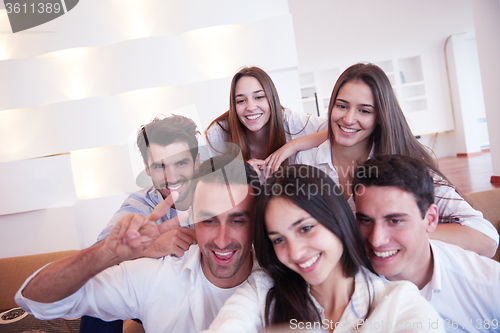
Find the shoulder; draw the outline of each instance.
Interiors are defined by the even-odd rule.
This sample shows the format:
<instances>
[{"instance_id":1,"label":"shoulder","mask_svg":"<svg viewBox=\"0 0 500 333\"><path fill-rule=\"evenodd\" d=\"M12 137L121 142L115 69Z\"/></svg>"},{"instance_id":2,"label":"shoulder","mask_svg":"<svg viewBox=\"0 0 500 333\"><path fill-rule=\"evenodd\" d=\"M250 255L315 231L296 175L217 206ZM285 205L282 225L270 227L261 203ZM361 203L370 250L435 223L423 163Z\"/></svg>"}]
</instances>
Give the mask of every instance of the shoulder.
<instances>
[{"instance_id":1,"label":"shoulder","mask_svg":"<svg viewBox=\"0 0 500 333\"><path fill-rule=\"evenodd\" d=\"M479 283L500 285L498 278L500 275L500 263L494 260L478 254L472 251L465 250L455 245L436 240L429 240L432 248L434 260L438 262L438 266L442 270L441 274L452 274L461 278L459 279Z\"/></svg>"},{"instance_id":2,"label":"shoulder","mask_svg":"<svg viewBox=\"0 0 500 333\"><path fill-rule=\"evenodd\" d=\"M383 321L388 325L390 324L392 329L387 331L395 332L404 331L408 329L405 325L410 324L412 331L433 331L428 326L430 322L440 321L441 317L431 304L426 301L424 297L420 295L418 288L412 283L408 281L389 281L377 276L373 275L369 277L373 285L373 301L370 314L367 319L365 324L374 325Z\"/></svg>"}]
</instances>

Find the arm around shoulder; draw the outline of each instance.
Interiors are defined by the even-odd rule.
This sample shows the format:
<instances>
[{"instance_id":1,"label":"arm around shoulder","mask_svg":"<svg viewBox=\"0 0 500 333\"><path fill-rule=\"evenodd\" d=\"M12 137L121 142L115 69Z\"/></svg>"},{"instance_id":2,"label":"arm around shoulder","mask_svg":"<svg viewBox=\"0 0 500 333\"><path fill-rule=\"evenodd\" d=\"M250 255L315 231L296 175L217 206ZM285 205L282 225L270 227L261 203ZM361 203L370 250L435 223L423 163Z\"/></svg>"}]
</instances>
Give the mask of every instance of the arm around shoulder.
<instances>
[{"instance_id":1,"label":"arm around shoulder","mask_svg":"<svg viewBox=\"0 0 500 333\"><path fill-rule=\"evenodd\" d=\"M436 201L435 200L440 216L445 217L451 216L457 223L439 223L435 231L428 236L432 239L435 239L454 244L466 249L491 258L495 253L498 246L499 238L497 230L490 222L483 218L482 212L476 210L456 192L454 188L447 186L439 186L435 188Z\"/></svg>"}]
</instances>

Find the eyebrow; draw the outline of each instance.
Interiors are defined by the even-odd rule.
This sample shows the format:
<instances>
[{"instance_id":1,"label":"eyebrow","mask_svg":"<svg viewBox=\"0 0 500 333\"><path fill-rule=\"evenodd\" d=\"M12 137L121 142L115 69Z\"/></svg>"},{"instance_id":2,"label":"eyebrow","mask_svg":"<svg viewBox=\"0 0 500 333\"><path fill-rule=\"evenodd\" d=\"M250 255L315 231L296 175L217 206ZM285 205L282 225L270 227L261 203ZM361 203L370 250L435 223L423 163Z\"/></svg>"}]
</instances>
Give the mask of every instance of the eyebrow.
<instances>
[{"instance_id":1,"label":"eyebrow","mask_svg":"<svg viewBox=\"0 0 500 333\"><path fill-rule=\"evenodd\" d=\"M214 214L213 212L207 211L201 211L197 214L199 219L214 217L218 217L219 215ZM239 212L235 212L229 215L229 218L240 217L248 217L251 215L246 211L243 211Z\"/></svg>"},{"instance_id":2,"label":"eyebrow","mask_svg":"<svg viewBox=\"0 0 500 333\"><path fill-rule=\"evenodd\" d=\"M185 163L189 163L190 161L191 160L187 157L177 161L173 161L175 164L184 162ZM157 162L155 162L151 163L151 167L166 165L165 164L162 159L161 161Z\"/></svg>"},{"instance_id":3,"label":"eyebrow","mask_svg":"<svg viewBox=\"0 0 500 333\"><path fill-rule=\"evenodd\" d=\"M384 216L385 219L388 219L400 217L405 217L409 215L405 213L392 213ZM356 212L358 213L355 214L357 218L365 218L372 219L371 217L365 214Z\"/></svg>"},{"instance_id":4,"label":"eyebrow","mask_svg":"<svg viewBox=\"0 0 500 333\"><path fill-rule=\"evenodd\" d=\"M340 101L347 104L349 104L351 103L347 101L339 98L337 98L336 101ZM371 107L374 108L374 106L370 104L359 104L359 106Z\"/></svg>"},{"instance_id":5,"label":"eyebrow","mask_svg":"<svg viewBox=\"0 0 500 333\"><path fill-rule=\"evenodd\" d=\"M299 225L304 221L313 217L304 217L291 224L287 229L290 230ZM275 231L272 231L268 232L268 235L278 234L279 233Z\"/></svg>"},{"instance_id":6,"label":"eyebrow","mask_svg":"<svg viewBox=\"0 0 500 333\"><path fill-rule=\"evenodd\" d=\"M261 92L265 92L264 91L263 89L255 91L251 94L256 94ZM242 97L246 95L243 94L239 94L234 97Z\"/></svg>"},{"instance_id":7,"label":"eyebrow","mask_svg":"<svg viewBox=\"0 0 500 333\"><path fill-rule=\"evenodd\" d=\"M387 219L399 217L405 217L409 215L405 213L391 213L393 214L388 214L383 217Z\"/></svg>"}]
</instances>

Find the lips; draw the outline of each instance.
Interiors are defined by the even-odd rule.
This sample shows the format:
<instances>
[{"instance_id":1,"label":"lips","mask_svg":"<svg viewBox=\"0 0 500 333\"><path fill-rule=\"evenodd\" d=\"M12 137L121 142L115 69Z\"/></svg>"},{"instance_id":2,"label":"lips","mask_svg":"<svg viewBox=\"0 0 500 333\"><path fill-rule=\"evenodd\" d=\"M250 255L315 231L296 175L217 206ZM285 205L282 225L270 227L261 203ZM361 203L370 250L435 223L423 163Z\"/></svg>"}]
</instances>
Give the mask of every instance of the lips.
<instances>
[{"instance_id":1,"label":"lips","mask_svg":"<svg viewBox=\"0 0 500 333\"><path fill-rule=\"evenodd\" d=\"M321 254L317 254L317 255L313 257L304 263L298 265L302 268L305 269L311 266L319 259L320 255Z\"/></svg>"},{"instance_id":2,"label":"lips","mask_svg":"<svg viewBox=\"0 0 500 333\"><path fill-rule=\"evenodd\" d=\"M387 259L391 258L399 252L399 250L383 251L377 251L373 250L373 254L378 258L383 259Z\"/></svg>"},{"instance_id":3,"label":"lips","mask_svg":"<svg viewBox=\"0 0 500 333\"><path fill-rule=\"evenodd\" d=\"M259 119L263 114L264 113L259 113L261 114L257 114L245 116L245 118L246 118L251 121Z\"/></svg>"},{"instance_id":4,"label":"lips","mask_svg":"<svg viewBox=\"0 0 500 333\"><path fill-rule=\"evenodd\" d=\"M216 251L212 250L211 252L212 252L214 256L217 263L221 265L226 265L230 263L234 257L237 251L237 250L232 251L228 252L224 252Z\"/></svg>"},{"instance_id":5,"label":"lips","mask_svg":"<svg viewBox=\"0 0 500 333\"><path fill-rule=\"evenodd\" d=\"M187 181L181 181L173 184L169 184L167 185L167 189L171 191L176 191L180 189L186 182Z\"/></svg>"},{"instance_id":6,"label":"lips","mask_svg":"<svg viewBox=\"0 0 500 333\"><path fill-rule=\"evenodd\" d=\"M353 129L349 128L339 125L338 125L340 129L344 132L349 133L356 133L360 131L360 129Z\"/></svg>"}]
</instances>

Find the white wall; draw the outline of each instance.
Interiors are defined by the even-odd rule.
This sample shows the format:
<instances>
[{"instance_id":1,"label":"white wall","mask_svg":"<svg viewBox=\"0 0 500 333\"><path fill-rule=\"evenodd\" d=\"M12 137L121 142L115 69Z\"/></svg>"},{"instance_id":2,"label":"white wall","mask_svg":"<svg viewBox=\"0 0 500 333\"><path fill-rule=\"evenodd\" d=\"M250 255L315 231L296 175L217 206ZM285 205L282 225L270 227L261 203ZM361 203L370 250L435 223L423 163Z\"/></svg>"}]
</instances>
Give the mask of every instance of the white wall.
<instances>
[{"instance_id":1,"label":"white wall","mask_svg":"<svg viewBox=\"0 0 500 333\"><path fill-rule=\"evenodd\" d=\"M23 32L0 34L0 185L0 257L5 257L80 248L91 245L101 230L129 193L137 190L136 178L142 167L139 155L133 144L137 128L159 113L173 112L191 117L204 129L209 122L228 108L230 79L241 67L255 65L267 71L276 83L283 104L298 110L302 109L297 70L298 63L292 20L286 0L217 0L208 2L199 0L159 0L143 1L119 0L86 0L64 15L50 22ZM0 9L0 31L8 32L10 28L5 9Z\"/></svg>"},{"instance_id":2,"label":"white wall","mask_svg":"<svg viewBox=\"0 0 500 333\"><path fill-rule=\"evenodd\" d=\"M395 89L408 121L415 135L421 135L421 142L432 147L437 157L451 156L464 151L458 151L459 147L455 145L455 124L447 75L444 49L446 40L450 35L465 34L468 41L474 38L474 23L471 0L436 0L402 1L396 0L376 1L368 0L334 1L312 0L306 2L299 0L289 0L290 8L294 21L299 59L299 74L313 72L317 80L323 71L333 69L343 69L359 61L373 62L378 64L389 60L396 64L398 59L410 57L421 57L427 107L425 111L412 112L405 104L401 95L401 85L395 72ZM488 144L484 122L476 124L480 129L472 134L471 140L480 142L475 151L483 144ZM318 94L329 89L318 86ZM474 119L482 118L476 115ZM475 55L469 54L470 59Z\"/></svg>"},{"instance_id":3,"label":"white wall","mask_svg":"<svg viewBox=\"0 0 500 333\"><path fill-rule=\"evenodd\" d=\"M498 80L500 76L500 6L500 1L496 0L472 0L472 11L474 16L474 20L479 57L487 120L493 168L493 174L500 177L500 132L498 129L500 125L500 113L498 110L500 103L499 85Z\"/></svg>"},{"instance_id":4,"label":"white wall","mask_svg":"<svg viewBox=\"0 0 500 333\"><path fill-rule=\"evenodd\" d=\"M481 152L482 145L488 142L488 132L486 126L484 101L477 50L475 39L471 38L467 39L465 34L451 35L445 44L450 84L454 113L455 117L456 129L453 133L455 140L455 149L458 154L467 154Z\"/></svg>"}]
</instances>

